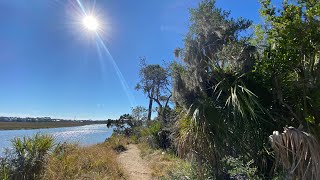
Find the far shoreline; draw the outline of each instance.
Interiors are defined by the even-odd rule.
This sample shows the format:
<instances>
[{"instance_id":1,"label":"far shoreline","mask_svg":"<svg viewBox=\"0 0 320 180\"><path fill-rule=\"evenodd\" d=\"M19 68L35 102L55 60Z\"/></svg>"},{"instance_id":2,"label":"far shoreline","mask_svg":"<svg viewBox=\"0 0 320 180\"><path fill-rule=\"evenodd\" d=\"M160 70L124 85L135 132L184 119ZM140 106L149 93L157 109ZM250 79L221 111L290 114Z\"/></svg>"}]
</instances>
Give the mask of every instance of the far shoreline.
<instances>
[{"instance_id":1,"label":"far shoreline","mask_svg":"<svg viewBox=\"0 0 320 180\"><path fill-rule=\"evenodd\" d=\"M106 124L106 122L105 121L97 122L98 121L90 122L87 121L85 122L78 121L80 122L74 121L58 121L54 122L0 122L0 130L20 130L37 129L41 129L58 128L67 127L82 126L96 124Z\"/></svg>"}]
</instances>

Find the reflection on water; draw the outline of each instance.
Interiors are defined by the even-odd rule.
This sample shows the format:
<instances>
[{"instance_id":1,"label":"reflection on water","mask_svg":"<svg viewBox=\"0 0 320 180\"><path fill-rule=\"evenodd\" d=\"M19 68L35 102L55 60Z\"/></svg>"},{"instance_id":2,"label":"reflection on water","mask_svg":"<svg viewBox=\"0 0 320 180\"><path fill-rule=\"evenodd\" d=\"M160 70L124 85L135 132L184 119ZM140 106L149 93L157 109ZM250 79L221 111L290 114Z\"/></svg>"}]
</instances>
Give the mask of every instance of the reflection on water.
<instances>
[{"instance_id":1,"label":"reflection on water","mask_svg":"<svg viewBox=\"0 0 320 180\"><path fill-rule=\"evenodd\" d=\"M5 148L9 148L11 143L10 140L16 137L31 136L37 133L50 134L54 136L57 142L67 142L78 143L85 146L87 145L91 145L103 142L106 138L110 137L113 131L113 128L107 128L105 124L94 124L96 125L91 125L72 127L56 128L46 129L24 130L0 130L0 155L2 154Z\"/></svg>"}]
</instances>

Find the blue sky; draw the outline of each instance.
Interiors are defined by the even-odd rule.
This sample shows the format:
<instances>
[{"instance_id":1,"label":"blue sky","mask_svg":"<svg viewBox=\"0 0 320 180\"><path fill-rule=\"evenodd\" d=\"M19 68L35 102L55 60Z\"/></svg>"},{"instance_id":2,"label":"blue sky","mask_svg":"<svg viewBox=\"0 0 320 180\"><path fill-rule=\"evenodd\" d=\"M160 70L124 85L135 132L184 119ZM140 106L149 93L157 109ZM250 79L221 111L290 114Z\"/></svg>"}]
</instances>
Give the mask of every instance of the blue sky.
<instances>
[{"instance_id":1,"label":"blue sky","mask_svg":"<svg viewBox=\"0 0 320 180\"><path fill-rule=\"evenodd\" d=\"M0 32L0 115L9 116L48 116L60 118L83 119L98 119L115 118L124 113L128 113L134 104L147 106L147 101L143 94L134 90L135 85L139 80L138 74L139 68L139 57L146 56L149 63L162 63L162 60L173 60L173 50L177 47L182 47L184 35L187 31L189 14L188 8L197 6L197 1L189 0L164 0L160 1L140 0L136 1L112 0L96 1L95 6L95 13L103 23L104 31L101 36L106 46L113 57L128 85L128 89L135 100L130 102L109 57L104 54L99 56L95 39L83 29L81 22L81 14L77 5L76 1L52 0L1 0L0 5L0 21L1 25ZM259 4L257 0L240 1L236 0L217 0L217 6L227 10L231 10L234 17L240 16L251 19L255 22L261 22L258 12ZM85 8L93 7L94 1L82 0Z\"/></svg>"}]
</instances>

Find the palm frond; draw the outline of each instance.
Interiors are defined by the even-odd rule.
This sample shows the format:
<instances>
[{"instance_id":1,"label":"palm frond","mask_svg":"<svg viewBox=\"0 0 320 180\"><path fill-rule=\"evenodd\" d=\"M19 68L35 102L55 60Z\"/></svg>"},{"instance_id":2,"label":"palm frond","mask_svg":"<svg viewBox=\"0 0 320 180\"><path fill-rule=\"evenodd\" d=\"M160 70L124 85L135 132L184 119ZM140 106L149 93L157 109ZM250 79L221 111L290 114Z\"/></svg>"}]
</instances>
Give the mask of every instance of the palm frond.
<instances>
[{"instance_id":1,"label":"palm frond","mask_svg":"<svg viewBox=\"0 0 320 180\"><path fill-rule=\"evenodd\" d=\"M284 128L284 132L280 134L278 131L274 131L273 135L269 136L272 147L275 152L277 163L282 165L282 166L287 172L287 179L318 179L320 176L320 146L316 139L310 134L299 130L292 127L287 127L289 128Z\"/></svg>"}]
</instances>

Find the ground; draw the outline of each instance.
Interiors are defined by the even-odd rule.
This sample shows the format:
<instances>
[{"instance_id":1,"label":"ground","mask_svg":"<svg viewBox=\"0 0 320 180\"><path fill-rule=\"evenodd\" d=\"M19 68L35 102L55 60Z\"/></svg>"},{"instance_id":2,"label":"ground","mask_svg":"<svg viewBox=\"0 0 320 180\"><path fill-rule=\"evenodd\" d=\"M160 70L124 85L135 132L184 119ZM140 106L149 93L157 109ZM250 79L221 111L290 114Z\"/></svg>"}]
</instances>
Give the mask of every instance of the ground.
<instances>
[{"instance_id":1,"label":"ground","mask_svg":"<svg viewBox=\"0 0 320 180\"><path fill-rule=\"evenodd\" d=\"M152 172L147 161L141 158L140 153L141 155L141 152L139 148L134 144L130 144L129 146L128 144L127 150L119 154L118 159L117 159L120 165L124 170L124 172L127 172L127 174L130 180L149 180L153 179L151 173Z\"/></svg>"}]
</instances>

